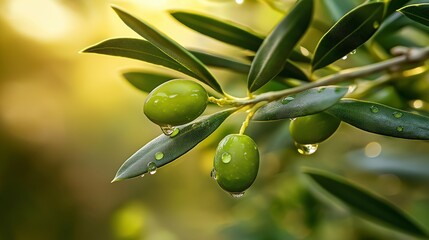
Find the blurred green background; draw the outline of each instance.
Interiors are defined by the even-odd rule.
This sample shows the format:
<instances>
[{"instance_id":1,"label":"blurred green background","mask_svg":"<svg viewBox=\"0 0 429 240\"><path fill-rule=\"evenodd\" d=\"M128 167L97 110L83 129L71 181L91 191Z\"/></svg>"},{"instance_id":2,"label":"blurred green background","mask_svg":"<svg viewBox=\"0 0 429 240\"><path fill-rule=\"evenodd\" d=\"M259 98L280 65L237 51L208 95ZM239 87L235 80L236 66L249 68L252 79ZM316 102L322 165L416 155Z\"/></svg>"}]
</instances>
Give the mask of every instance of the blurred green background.
<instances>
[{"instance_id":1,"label":"blurred green background","mask_svg":"<svg viewBox=\"0 0 429 240\"><path fill-rule=\"evenodd\" d=\"M201 12L238 22L266 35L282 16L264 1L190 0L92 0L0 0L0 240L101 239L133 240L222 239L384 239L410 239L406 236L387 230L353 216L344 208L330 204L331 200L319 201L308 191L310 183L298 173L301 165L315 166L336 171L379 193L410 213L427 228L429 227L429 180L428 143L415 141L393 139L366 133L345 125L311 157L301 156L296 152L287 131L287 123L279 122L275 126L261 123L252 124L249 130L263 153L260 173L254 186L240 199L235 199L222 191L210 177L214 147L226 133L237 132L243 116L237 116L230 119L212 136L183 157L152 175L113 184L110 181L124 160L147 142L162 132L141 113L145 95L134 88L121 77L121 71L132 69L169 72L161 68L133 60L89 54L79 54L79 51L106 38L122 36L138 37L123 24L110 8L110 4L116 4L145 20L184 45L232 56L242 55L243 51L223 44L188 30L168 15L167 9L183 9ZM245 83L245 76L214 69L213 72L223 85L237 86L234 81ZM239 88L229 90L238 95L246 93ZM281 1L280 9L294 1Z\"/></svg>"}]
</instances>

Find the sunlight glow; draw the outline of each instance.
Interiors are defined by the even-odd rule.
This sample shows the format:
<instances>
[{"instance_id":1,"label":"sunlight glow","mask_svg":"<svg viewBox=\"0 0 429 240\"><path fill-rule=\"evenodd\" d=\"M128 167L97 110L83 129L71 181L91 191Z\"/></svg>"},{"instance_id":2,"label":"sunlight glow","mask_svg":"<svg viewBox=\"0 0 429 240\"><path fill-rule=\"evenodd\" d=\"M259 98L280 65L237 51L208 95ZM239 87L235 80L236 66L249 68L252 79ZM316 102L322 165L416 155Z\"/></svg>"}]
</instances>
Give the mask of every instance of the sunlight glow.
<instances>
[{"instance_id":1,"label":"sunlight glow","mask_svg":"<svg viewBox=\"0 0 429 240\"><path fill-rule=\"evenodd\" d=\"M6 3L5 10L5 16L12 27L22 34L28 37L43 41L47 41L59 39L72 32L73 28L77 23L77 17L71 10L67 8L58 1L52 0L40 0L36 1L28 0L10 0Z\"/></svg>"}]
</instances>

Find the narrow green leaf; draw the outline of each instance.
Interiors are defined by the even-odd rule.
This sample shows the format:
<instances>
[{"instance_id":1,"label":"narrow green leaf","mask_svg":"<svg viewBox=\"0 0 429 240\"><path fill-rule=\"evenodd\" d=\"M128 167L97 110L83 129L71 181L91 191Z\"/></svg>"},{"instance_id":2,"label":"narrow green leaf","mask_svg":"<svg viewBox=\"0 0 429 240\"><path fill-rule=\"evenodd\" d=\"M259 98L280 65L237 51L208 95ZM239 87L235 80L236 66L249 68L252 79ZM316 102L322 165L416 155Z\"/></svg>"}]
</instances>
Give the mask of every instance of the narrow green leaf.
<instances>
[{"instance_id":1,"label":"narrow green leaf","mask_svg":"<svg viewBox=\"0 0 429 240\"><path fill-rule=\"evenodd\" d=\"M160 32L148 24L138 19L126 12L114 6L112 7L125 24L137 33L143 37L160 50L173 59L178 63L193 73L200 80L204 82L220 93L224 93L221 87L217 81L199 60L183 47L173 40L164 34Z\"/></svg>"},{"instance_id":2,"label":"narrow green leaf","mask_svg":"<svg viewBox=\"0 0 429 240\"><path fill-rule=\"evenodd\" d=\"M374 220L394 229L419 237L428 237L427 232L423 229L412 219L408 215L386 200L367 191L351 183L344 179L321 170L306 168L302 171L319 185L324 190L341 201L345 205L357 213L372 220Z\"/></svg>"},{"instance_id":3,"label":"narrow green leaf","mask_svg":"<svg viewBox=\"0 0 429 240\"><path fill-rule=\"evenodd\" d=\"M251 66L247 64L227 57L222 56L195 50L191 50L191 53L199 59L205 64L208 66L223 68L224 68L237 72L247 74L249 71L250 67Z\"/></svg>"},{"instance_id":4,"label":"narrow green leaf","mask_svg":"<svg viewBox=\"0 0 429 240\"><path fill-rule=\"evenodd\" d=\"M349 99L342 100L330 108L326 110L329 114L334 115L343 121L363 130L374 133L389 136L400 138L413 139L429 140L429 118L424 116L412 113L375 103Z\"/></svg>"},{"instance_id":5,"label":"narrow green leaf","mask_svg":"<svg viewBox=\"0 0 429 240\"><path fill-rule=\"evenodd\" d=\"M176 77L171 76L155 73L143 72L139 72L133 71L131 72L127 72L123 73L123 76L128 82L141 91L148 93L161 84L172 79L178 78Z\"/></svg>"},{"instance_id":6,"label":"narrow green leaf","mask_svg":"<svg viewBox=\"0 0 429 240\"><path fill-rule=\"evenodd\" d=\"M409 2L411 1L409 0L390 0L388 3L386 12L385 17L387 17L389 16L397 10L402 7Z\"/></svg>"},{"instance_id":7,"label":"narrow green leaf","mask_svg":"<svg viewBox=\"0 0 429 240\"><path fill-rule=\"evenodd\" d=\"M263 42L264 38L254 33L249 29L226 20L216 18L205 15L182 11L171 11L170 14L181 23L194 30L207 36L228 44L256 52ZM303 55L298 51L294 49L290 55L290 59L294 61L301 62L310 63L311 59Z\"/></svg>"},{"instance_id":8,"label":"narrow green leaf","mask_svg":"<svg viewBox=\"0 0 429 240\"><path fill-rule=\"evenodd\" d=\"M192 122L178 127L177 133L173 132L172 136L167 136L163 134L154 139L141 148L123 163L112 182L135 177L147 173L149 164L156 166L158 168L163 166L173 161L190 150L216 130L224 120L237 109L228 109L208 116L203 116Z\"/></svg>"},{"instance_id":9,"label":"narrow green leaf","mask_svg":"<svg viewBox=\"0 0 429 240\"><path fill-rule=\"evenodd\" d=\"M306 31L311 21L313 12L313 0L300 0L291 10L287 16L283 19L267 37L257 52L251 66L248 78L248 89L251 93L255 91L278 75L286 63L289 56L294 48Z\"/></svg>"},{"instance_id":10,"label":"narrow green leaf","mask_svg":"<svg viewBox=\"0 0 429 240\"><path fill-rule=\"evenodd\" d=\"M84 52L91 53L95 53L108 55L125 57L140 60L154 64L160 65L183 73L193 77L197 77L195 74L182 66L161 51L145 40L128 38L118 38L114 39L109 39L99 43L82 51Z\"/></svg>"},{"instance_id":11,"label":"narrow green leaf","mask_svg":"<svg viewBox=\"0 0 429 240\"><path fill-rule=\"evenodd\" d=\"M237 72L241 73L248 74L250 69L250 65L227 57L199 51L190 51L205 64L208 66L224 68ZM305 73L304 71L291 61L288 60L284 66L282 71L278 75L284 78L294 78L300 80L309 81L309 77Z\"/></svg>"},{"instance_id":12,"label":"narrow green leaf","mask_svg":"<svg viewBox=\"0 0 429 240\"><path fill-rule=\"evenodd\" d=\"M215 39L229 44L253 51L257 51L263 40L263 38L259 36L242 26L239 26L226 20L220 20L204 15L189 12L181 11L171 11L170 14L177 20L181 23L190 28L198 32Z\"/></svg>"},{"instance_id":13,"label":"narrow green leaf","mask_svg":"<svg viewBox=\"0 0 429 240\"><path fill-rule=\"evenodd\" d=\"M382 2L374 2L358 6L351 11L350 11L329 29L321 39L317 45L312 63L313 71L319 69L328 65L348 54L366 42L377 30L383 20L383 16L385 4Z\"/></svg>"},{"instance_id":14,"label":"narrow green leaf","mask_svg":"<svg viewBox=\"0 0 429 240\"><path fill-rule=\"evenodd\" d=\"M421 4L416 4L408 5L398 10L399 11L409 18L417 22L429 27L429 3L423 3Z\"/></svg>"},{"instance_id":15,"label":"narrow green leaf","mask_svg":"<svg viewBox=\"0 0 429 240\"><path fill-rule=\"evenodd\" d=\"M268 103L257 110L251 120L258 121L266 121L284 119L293 118L317 113L327 109L339 101L347 92L349 88L345 87L328 86L326 87L313 88L299 93L298 94L285 97L279 100Z\"/></svg>"}]
</instances>

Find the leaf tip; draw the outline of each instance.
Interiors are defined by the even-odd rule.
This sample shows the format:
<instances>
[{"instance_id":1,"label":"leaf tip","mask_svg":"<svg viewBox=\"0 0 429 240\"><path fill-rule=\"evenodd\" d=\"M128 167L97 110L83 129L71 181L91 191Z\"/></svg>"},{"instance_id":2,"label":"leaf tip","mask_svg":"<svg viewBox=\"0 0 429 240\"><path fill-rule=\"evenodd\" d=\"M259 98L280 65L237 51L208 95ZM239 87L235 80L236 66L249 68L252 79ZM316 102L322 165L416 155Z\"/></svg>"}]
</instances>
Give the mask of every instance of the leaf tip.
<instances>
[{"instance_id":1,"label":"leaf tip","mask_svg":"<svg viewBox=\"0 0 429 240\"><path fill-rule=\"evenodd\" d=\"M124 179L117 176L115 176L115 178L110 182L113 183L118 182L124 180Z\"/></svg>"}]
</instances>

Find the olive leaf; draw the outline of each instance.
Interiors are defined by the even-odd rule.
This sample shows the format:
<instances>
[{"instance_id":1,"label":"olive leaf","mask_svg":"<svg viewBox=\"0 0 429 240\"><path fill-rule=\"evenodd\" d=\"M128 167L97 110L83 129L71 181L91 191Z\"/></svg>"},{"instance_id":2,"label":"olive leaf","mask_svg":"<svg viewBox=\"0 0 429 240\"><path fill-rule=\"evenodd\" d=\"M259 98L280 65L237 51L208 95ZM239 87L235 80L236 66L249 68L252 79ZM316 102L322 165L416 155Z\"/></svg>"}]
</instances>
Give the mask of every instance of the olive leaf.
<instances>
[{"instance_id":1,"label":"olive leaf","mask_svg":"<svg viewBox=\"0 0 429 240\"><path fill-rule=\"evenodd\" d=\"M429 3L424 3L420 4L416 4L408 5L398 10L399 11L406 16L411 19L417 22L429 27Z\"/></svg>"},{"instance_id":2,"label":"olive leaf","mask_svg":"<svg viewBox=\"0 0 429 240\"><path fill-rule=\"evenodd\" d=\"M157 73L144 72L136 71L131 71L123 73L123 76L128 82L141 91L148 93L161 84L172 79L178 78L176 77L170 76Z\"/></svg>"},{"instance_id":3,"label":"olive leaf","mask_svg":"<svg viewBox=\"0 0 429 240\"><path fill-rule=\"evenodd\" d=\"M394 13L397 10L402 7L409 2L411 1L409 0L390 0L387 4L387 8L386 10L385 17L387 17Z\"/></svg>"},{"instance_id":4,"label":"olive leaf","mask_svg":"<svg viewBox=\"0 0 429 240\"><path fill-rule=\"evenodd\" d=\"M170 14L178 21L184 25L198 32L215 39L229 44L253 51L257 51L263 40L263 38L254 33L252 33L250 29L245 29L245 27L229 22L225 20L220 20L204 15L189 12L181 11L171 11Z\"/></svg>"},{"instance_id":5,"label":"olive leaf","mask_svg":"<svg viewBox=\"0 0 429 240\"><path fill-rule=\"evenodd\" d=\"M385 4L382 2L373 2L358 6L344 16L329 29L321 39L317 45L312 63L312 67L313 71L319 69L328 65L348 54L366 42L377 30L380 25L383 18Z\"/></svg>"},{"instance_id":6,"label":"olive leaf","mask_svg":"<svg viewBox=\"0 0 429 240\"><path fill-rule=\"evenodd\" d=\"M108 55L115 56L119 56L143 61L154 64L160 65L183 73L193 77L198 78L198 76L188 69L179 64L174 60L147 41L141 39L125 38L115 38L113 39L109 39L96 44L82 51L82 52L103 54Z\"/></svg>"},{"instance_id":7,"label":"olive leaf","mask_svg":"<svg viewBox=\"0 0 429 240\"><path fill-rule=\"evenodd\" d=\"M318 169L304 168L303 172L315 182L324 190L341 201L341 202L354 211L371 220L374 220L394 229L419 237L428 237L427 232L405 213L395 206L386 200L369 192L342 178Z\"/></svg>"},{"instance_id":8,"label":"olive leaf","mask_svg":"<svg viewBox=\"0 0 429 240\"><path fill-rule=\"evenodd\" d=\"M250 65L228 57L222 56L216 54L208 53L200 51L195 50L191 50L191 53L199 59L205 64L208 66L223 68L224 68L237 72L246 74L249 72L250 66Z\"/></svg>"},{"instance_id":9,"label":"olive leaf","mask_svg":"<svg viewBox=\"0 0 429 240\"><path fill-rule=\"evenodd\" d=\"M327 109L336 103L347 93L348 89L347 87L328 86L326 87L313 88L299 93L298 94L285 97L279 100L268 103L257 110L251 120L258 121L266 121L283 119L294 118L317 113Z\"/></svg>"},{"instance_id":10,"label":"olive leaf","mask_svg":"<svg viewBox=\"0 0 429 240\"><path fill-rule=\"evenodd\" d=\"M291 10L265 39L258 50L252 63L248 78L248 89L250 92L254 92L278 75L287 61L290 54L294 48L306 31L311 21L313 12L313 0L299 0Z\"/></svg>"},{"instance_id":11,"label":"olive leaf","mask_svg":"<svg viewBox=\"0 0 429 240\"><path fill-rule=\"evenodd\" d=\"M207 36L228 44L252 51L256 52L263 42L264 38L252 32L250 29L222 19L218 19L205 15L182 11L171 11L170 14L178 21L184 25L194 30ZM298 50L294 49L290 55L290 59L294 61L308 63L312 62L310 58L301 54Z\"/></svg>"},{"instance_id":12,"label":"olive leaf","mask_svg":"<svg viewBox=\"0 0 429 240\"><path fill-rule=\"evenodd\" d=\"M325 110L330 114L335 116L347 123L363 130L374 133L389 136L400 138L412 139L429 140L429 118L427 117L398 109L375 103L350 99L345 99L337 103L330 108Z\"/></svg>"},{"instance_id":13,"label":"olive leaf","mask_svg":"<svg viewBox=\"0 0 429 240\"><path fill-rule=\"evenodd\" d=\"M198 79L210 86L220 93L224 93L220 85L207 69L202 62L195 57L187 50L176 42L164 34L160 32L148 24L138 19L126 12L122 10L115 6L111 6L124 23L137 33L143 37L160 50L185 68L189 71L193 72L197 79Z\"/></svg>"},{"instance_id":14,"label":"olive leaf","mask_svg":"<svg viewBox=\"0 0 429 240\"><path fill-rule=\"evenodd\" d=\"M226 57L209 53L199 51L195 51L191 50L192 54L201 60L205 64L208 66L224 68L241 73L248 74L251 66L248 64ZM309 81L309 78L303 70L291 61L288 60L284 66L283 69L279 74L280 77L287 78L292 78L305 81Z\"/></svg>"},{"instance_id":15,"label":"olive leaf","mask_svg":"<svg viewBox=\"0 0 429 240\"><path fill-rule=\"evenodd\" d=\"M151 168L158 168L167 164L173 161L190 150L216 130L224 120L237 109L232 108L210 115L201 117L190 123L177 127L169 137L163 134L154 139L141 148L123 163L112 182L118 181L139 176L148 172L148 166Z\"/></svg>"}]
</instances>

